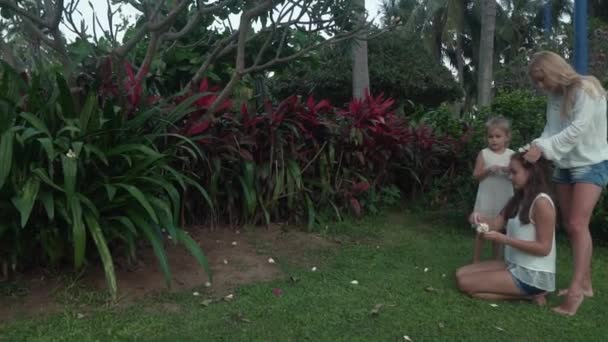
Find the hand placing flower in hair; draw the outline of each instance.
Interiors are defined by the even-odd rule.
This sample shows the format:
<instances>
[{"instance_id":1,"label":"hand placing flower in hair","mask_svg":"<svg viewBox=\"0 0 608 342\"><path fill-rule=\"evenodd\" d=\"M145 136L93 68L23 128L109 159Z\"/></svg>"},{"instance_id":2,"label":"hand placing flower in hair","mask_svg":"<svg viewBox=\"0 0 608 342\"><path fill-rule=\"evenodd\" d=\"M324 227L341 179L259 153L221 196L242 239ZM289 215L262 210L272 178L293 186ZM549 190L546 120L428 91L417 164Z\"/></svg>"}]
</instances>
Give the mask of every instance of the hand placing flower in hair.
<instances>
[{"instance_id":1,"label":"hand placing flower in hair","mask_svg":"<svg viewBox=\"0 0 608 342\"><path fill-rule=\"evenodd\" d=\"M539 160L542 155L542 151L538 146L533 144L530 147L524 155L523 158L527 161L531 163L535 163Z\"/></svg>"}]
</instances>

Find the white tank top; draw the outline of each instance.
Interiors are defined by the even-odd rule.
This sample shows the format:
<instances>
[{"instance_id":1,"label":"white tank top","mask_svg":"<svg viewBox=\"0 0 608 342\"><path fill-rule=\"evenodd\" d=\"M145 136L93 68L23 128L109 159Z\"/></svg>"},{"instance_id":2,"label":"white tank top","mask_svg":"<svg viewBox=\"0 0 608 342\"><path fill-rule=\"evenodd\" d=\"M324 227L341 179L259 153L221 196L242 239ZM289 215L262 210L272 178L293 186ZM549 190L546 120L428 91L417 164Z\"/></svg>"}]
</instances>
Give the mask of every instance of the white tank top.
<instances>
[{"instance_id":1,"label":"white tank top","mask_svg":"<svg viewBox=\"0 0 608 342\"><path fill-rule=\"evenodd\" d=\"M513 275L523 282L541 289L552 291L555 289L556 256L555 227L553 227L552 247L549 254L545 256L541 256L533 255L507 245L505 247L505 259L509 265L509 269ZM530 210L530 223L526 224L522 224L518 215L508 220L507 227L507 236L516 239L527 241L536 241L536 229L532 217L534 207L537 200L542 197L548 199L555 209L552 199L547 194L541 193L533 200Z\"/></svg>"}]
</instances>

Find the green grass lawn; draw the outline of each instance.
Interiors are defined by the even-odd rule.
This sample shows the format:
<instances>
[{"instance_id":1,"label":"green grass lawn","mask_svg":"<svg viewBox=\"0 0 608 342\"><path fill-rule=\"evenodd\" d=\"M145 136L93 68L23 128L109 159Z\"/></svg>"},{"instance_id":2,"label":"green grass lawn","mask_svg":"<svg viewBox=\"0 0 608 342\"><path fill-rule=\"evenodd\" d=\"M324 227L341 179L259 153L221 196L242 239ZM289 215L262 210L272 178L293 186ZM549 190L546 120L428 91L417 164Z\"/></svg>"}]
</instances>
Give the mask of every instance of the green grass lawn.
<instances>
[{"instance_id":1,"label":"green grass lawn","mask_svg":"<svg viewBox=\"0 0 608 342\"><path fill-rule=\"evenodd\" d=\"M147 298L127 308L87 308L84 317L78 315L83 309L75 303L66 306L64 312L41 318L18 319L0 327L0 340L115 340L280 341L347 341L403 341L406 334L414 341L432 340L527 341L604 341L608 336L608 325L605 320L608 288L608 250L598 247L594 256L594 281L596 297L586 301L576 317L565 318L552 313L549 309L521 302L498 302L496 308L488 302L471 299L461 294L455 289L453 272L470 259L473 235L464 225L447 224L445 219L417 217L394 213L353 223L342 223L328 226L328 235L341 238L343 242L339 247L314 252L310 260L320 260L314 273L298 255L298 262L291 262L288 254L280 258L280 265L287 274L296 278L248 285L237 289L231 302L217 300L207 306L201 304L209 295L202 291L197 298L191 292ZM562 240L559 245L559 285L566 285L570 275L570 250ZM280 297L273 295L272 288L281 288L283 293ZM552 295L549 300L552 305L559 301ZM381 304L376 314L371 312ZM350 284L357 279L358 285Z\"/></svg>"}]
</instances>

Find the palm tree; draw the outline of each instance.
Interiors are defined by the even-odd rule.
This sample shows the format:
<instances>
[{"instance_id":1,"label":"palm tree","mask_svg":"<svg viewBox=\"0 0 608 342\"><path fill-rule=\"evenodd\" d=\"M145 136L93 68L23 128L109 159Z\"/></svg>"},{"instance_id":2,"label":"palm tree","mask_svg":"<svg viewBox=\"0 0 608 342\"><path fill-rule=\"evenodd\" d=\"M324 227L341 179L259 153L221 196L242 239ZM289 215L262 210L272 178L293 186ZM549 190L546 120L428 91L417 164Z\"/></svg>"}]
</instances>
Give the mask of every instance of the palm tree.
<instances>
[{"instance_id":1,"label":"palm tree","mask_svg":"<svg viewBox=\"0 0 608 342\"><path fill-rule=\"evenodd\" d=\"M493 75L494 43L496 20L496 0L482 0L481 28L480 53L478 68L479 68L478 77L478 105L483 106L489 106L491 102Z\"/></svg>"},{"instance_id":2,"label":"palm tree","mask_svg":"<svg viewBox=\"0 0 608 342\"><path fill-rule=\"evenodd\" d=\"M367 42L364 37L359 37L363 39L355 39L352 45L352 77L353 97L360 99L364 98L370 87L368 63L368 55ZM355 9L358 13L359 24L364 24L366 19L365 12L365 0L356 0L354 3Z\"/></svg>"}]
</instances>

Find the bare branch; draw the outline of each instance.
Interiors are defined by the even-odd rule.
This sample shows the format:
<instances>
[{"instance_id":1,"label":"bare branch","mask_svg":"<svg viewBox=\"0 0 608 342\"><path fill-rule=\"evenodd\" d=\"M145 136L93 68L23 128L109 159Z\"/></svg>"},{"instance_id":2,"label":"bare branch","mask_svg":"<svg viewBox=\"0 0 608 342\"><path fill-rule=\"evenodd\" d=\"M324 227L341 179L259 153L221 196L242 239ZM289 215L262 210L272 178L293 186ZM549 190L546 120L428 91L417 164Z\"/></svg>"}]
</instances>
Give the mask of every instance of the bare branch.
<instances>
[{"instance_id":1,"label":"bare branch","mask_svg":"<svg viewBox=\"0 0 608 342\"><path fill-rule=\"evenodd\" d=\"M176 5L174 9L171 10L163 20L157 23L154 22L155 18L153 17L153 21L148 23L148 27L149 31L154 32L160 31L167 28L177 17L180 12L187 7L188 1L186 0L182 0Z\"/></svg>"},{"instance_id":2,"label":"bare branch","mask_svg":"<svg viewBox=\"0 0 608 342\"><path fill-rule=\"evenodd\" d=\"M112 11L110 0L106 0L107 8L107 17L109 29L109 35L111 38L110 42L116 42L115 37L113 26L113 20L114 14Z\"/></svg>"},{"instance_id":3,"label":"bare branch","mask_svg":"<svg viewBox=\"0 0 608 342\"><path fill-rule=\"evenodd\" d=\"M255 7L243 13L241 17L238 33L236 64L236 69L231 79L224 89L223 89L207 111L208 115L214 115L216 110L217 110L222 102L226 100L242 76L245 69L245 47L249 32L251 28L252 20L272 8L273 0L264 0Z\"/></svg>"},{"instance_id":4,"label":"bare branch","mask_svg":"<svg viewBox=\"0 0 608 342\"><path fill-rule=\"evenodd\" d=\"M273 28L274 28L268 35L262 46L258 52L254 62L255 65L259 64L259 63L263 57L263 55L266 51L275 34L276 30L276 27L273 23Z\"/></svg>"},{"instance_id":5,"label":"bare branch","mask_svg":"<svg viewBox=\"0 0 608 342\"><path fill-rule=\"evenodd\" d=\"M120 58L124 58L149 32L161 33L161 31L166 30L174 21L182 10L187 7L188 1L186 0L181 0L169 14L164 19L157 22L151 22L149 21L140 28L131 39L121 46L117 47L113 52ZM155 18L160 11L161 5L164 4L165 0L161 0L155 9L151 17L151 18Z\"/></svg>"},{"instance_id":6,"label":"bare branch","mask_svg":"<svg viewBox=\"0 0 608 342\"><path fill-rule=\"evenodd\" d=\"M151 63L156 53L158 47L162 42L162 37L156 33L152 33L145 57L140 67L136 76L136 80L142 80L145 75L148 71Z\"/></svg>"},{"instance_id":7,"label":"bare branch","mask_svg":"<svg viewBox=\"0 0 608 342\"><path fill-rule=\"evenodd\" d=\"M165 39L170 40L176 40L181 38L188 34L195 28L201 17L201 13L197 10L188 21L187 23L180 31L176 32L170 32L165 34Z\"/></svg>"},{"instance_id":8,"label":"bare branch","mask_svg":"<svg viewBox=\"0 0 608 342\"><path fill-rule=\"evenodd\" d=\"M233 33L232 35L221 40L217 43L214 49L210 55L208 55L205 61L202 65L197 71L191 81L189 85L191 85L199 81L202 77L204 73L209 67L216 57L221 57L222 53L227 47L232 45L225 45L233 42L232 41L237 38L237 33Z\"/></svg>"},{"instance_id":9,"label":"bare branch","mask_svg":"<svg viewBox=\"0 0 608 342\"><path fill-rule=\"evenodd\" d=\"M283 63L290 61L299 57L311 51L327 45L332 44L352 38L358 34L359 34L359 31L352 31L347 33L335 36L330 39L324 41L316 44L311 45L289 56L281 58L276 58L261 65L255 65L243 70L243 74L245 74L263 70L268 68L276 64Z\"/></svg>"},{"instance_id":10,"label":"bare branch","mask_svg":"<svg viewBox=\"0 0 608 342\"><path fill-rule=\"evenodd\" d=\"M36 26L41 26L46 27L47 23L37 16L20 7L19 7L17 3L10 0L0 0L0 8L6 8L14 12L24 19L28 20L32 23L38 25Z\"/></svg>"},{"instance_id":11,"label":"bare branch","mask_svg":"<svg viewBox=\"0 0 608 342\"><path fill-rule=\"evenodd\" d=\"M289 28L285 28L283 34L279 43L279 46L276 53L275 58L279 58L281 54L284 44L285 46L285 42L287 35L288 31L289 33ZM256 66L259 63L255 63Z\"/></svg>"},{"instance_id":12,"label":"bare branch","mask_svg":"<svg viewBox=\"0 0 608 342\"><path fill-rule=\"evenodd\" d=\"M188 34L194 29L204 14L210 13L224 8L227 4L232 2L235 0L227 0L223 1L219 1L212 5L201 8L192 15L184 27L180 31L167 33L164 38L167 40L174 40L179 39Z\"/></svg>"}]
</instances>

